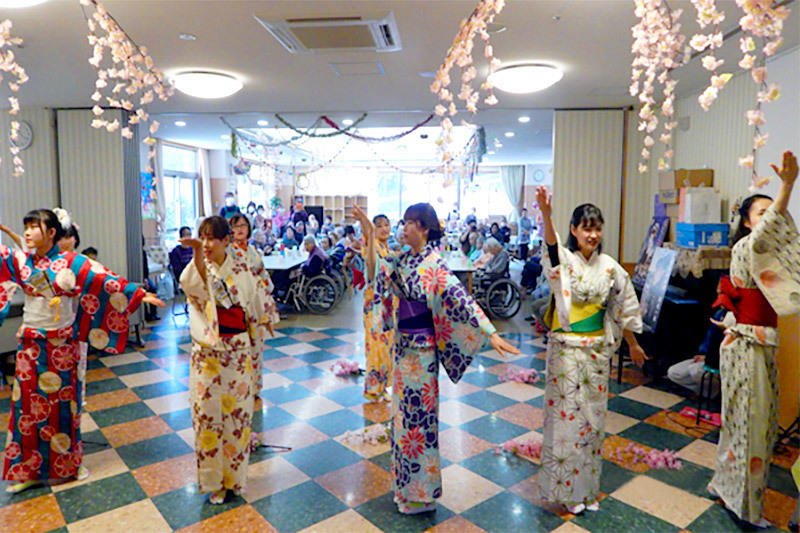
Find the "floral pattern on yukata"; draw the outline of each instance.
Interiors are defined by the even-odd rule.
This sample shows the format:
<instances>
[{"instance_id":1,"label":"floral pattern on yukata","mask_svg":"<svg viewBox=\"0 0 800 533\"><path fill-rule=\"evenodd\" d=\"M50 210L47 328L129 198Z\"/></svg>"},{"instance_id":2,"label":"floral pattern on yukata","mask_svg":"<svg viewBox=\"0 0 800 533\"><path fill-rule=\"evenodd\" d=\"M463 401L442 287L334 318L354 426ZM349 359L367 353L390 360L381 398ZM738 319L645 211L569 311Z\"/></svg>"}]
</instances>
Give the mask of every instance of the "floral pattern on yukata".
<instances>
[{"instance_id":1,"label":"floral pattern on yukata","mask_svg":"<svg viewBox=\"0 0 800 533\"><path fill-rule=\"evenodd\" d=\"M778 372L776 357L779 338L776 328L739 324L727 328L720 350L720 371L722 379L722 424L717 451L716 469L711 484L729 508L742 520L755 523L761 518L771 459L778 435ZM750 234L733 246L730 273L732 282L736 287L761 290L778 315L797 313L800 309L800 239L795 225L788 215L781 215L771 206Z\"/></svg>"},{"instance_id":2,"label":"floral pattern on yukata","mask_svg":"<svg viewBox=\"0 0 800 533\"><path fill-rule=\"evenodd\" d=\"M453 382L459 382L472 359L495 329L484 313L453 274L449 271L440 255L429 245L418 254L408 250L395 257L389 256L378 260L376 267L375 290L383 304L388 305L390 295L426 302L432 313L434 334L405 334L398 331L394 338L393 357L392 417L391 424L393 488L395 502L430 502L442 495L442 489L438 440L438 374L440 363Z\"/></svg>"},{"instance_id":3,"label":"floral pattern on yukata","mask_svg":"<svg viewBox=\"0 0 800 533\"><path fill-rule=\"evenodd\" d=\"M364 293L364 314L366 371L364 387L364 396L378 396L383 395L392 382L392 347L394 343L395 329L395 311L397 307L397 297L393 294L387 294L383 296L374 289L375 281L368 283ZM376 251L381 258L386 257L389 253L389 248L376 240ZM382 302L382 297L388 298L386 302Z\"/></svg>"},{"instance_id":4,"label":"floral pattern on yukata","mask_svg":"<svg viewBox=\"0 0 800 533\"><path fill-rule=\"evenodd\" d=\"M610 361L619 344L623 329L640 332L642 328L638 302L629 276L616 261L604 254L594 254L588 261L579 253L574 253L559 245L559 265L554 268L547 257L544 262L545 274L549 282L561 326L569 323L569 313L572 302L601 304L605 309L604 333L598 336L551 332L547 350L542 461L538 484L540 496L546 500L571 506L580 503L591 503L597 499L602 465L602 449L607 408Z\"/></svg>"},{"instance_id":5,"label":"floral pattern on yukata","mask_svg":"<svg viewBox=\"0 0 800 533\"><path fill-rule=\"evenodd\" d=\"M26 327L26 314L19 334L20 342L17 354L3 471L3 479L18 481L41 480L75 477L82 462L82 445L80 427L82 389L78 381L78 366L81 356L80 344L88 339L93 347L112 353L122 353L127 342L129 313L136 309L144 296L144 291L108 270L104 266L81 255L53 248L41 258L0 245L0 325L7 314L10 300L16 287L21 286L26 295L26 303L49 315L47 319L60 326L56 329ZM34 286L34 279L46 277L49 292L46 296Z\"/></svg>"},{"instance_id":6,"label":"floral pattern on yukata","mask_svg":"<svg viewBox=\"0 0 800 533\"><path fill-rule=\"evenodd\" d=\"M250 267L228 255L221 266L206 262L207 282L203 282L193 261L188 265L181 276L181 285L190 304L190 327L193 343L190 370L190 400L195 441L199 491L205 493L228 489L242 492L246 486L254 398L259 386L256 373L262 353L266 325L270 323L271 311L274 304L264 282L255 275ZM244 312L248 331L231 336L220 336L213 285L220 281L224 282L233 304L241 307Z\"/></svg>"}]
</instances>

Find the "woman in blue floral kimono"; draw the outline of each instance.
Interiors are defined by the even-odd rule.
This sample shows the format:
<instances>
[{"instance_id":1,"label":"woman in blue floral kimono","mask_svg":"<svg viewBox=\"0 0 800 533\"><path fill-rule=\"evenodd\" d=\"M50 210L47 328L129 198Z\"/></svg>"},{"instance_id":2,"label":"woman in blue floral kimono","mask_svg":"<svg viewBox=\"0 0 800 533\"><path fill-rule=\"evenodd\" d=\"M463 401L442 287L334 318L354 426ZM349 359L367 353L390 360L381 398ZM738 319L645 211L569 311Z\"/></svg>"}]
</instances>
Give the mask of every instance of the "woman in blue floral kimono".
<instances>
[{"instance_id":1,"label":"woman in blue floral kimono","mask_svg":"<svg viewBox=\"0 0 800 533\"><path fill-rule=\"evenodd\" d=\"M428 204L416 204L408 208L404 216L405 224L404 236L410 248L396 256L378 257L375 248L375 229L373 223L361 209L353 207L354 217L361 222L367 246L364 252L369 279L373 282L377 301L391 304L390 292L398 296L397 325L393 348L392 435L392 466L394 499L401 513L410 514L435 510L435 498L441 497L442 489L438 443L438 370L441 362L452 382L458 382L465 372L473 357L483 346L487 337L494 349L502 354L520 352L500 338L492 324L458 280L448 269L444 260L429 243L438 240L441 235L439 222L433 207Z\"/></svg>"},{"instance_id":2,"label":"woman in blue floral kimono","mask_svg":"<svg viewBox=\"0 0 800 533\"><path fill-rule=\"evenodd\" d=\"M89 342L94 348L111 353L121 353L125 347L129 328L128 317L143 302L164 307L158 298L113 273L100 264L74 252L62 252L56 244L71 224L46 208L29 212L23 220L25 245L30 252L14 251L0 244L0 325L7 314L10 300L16 287L22 287L25 293L25 303L12 394L12 404L3 469L3 479L18 482L6 488L7 492L16 493L45 480L89 475L81 466L82 454L80 419L82 400L76 372L80 355L79 342Z\"/></svg>"}]
</instances>

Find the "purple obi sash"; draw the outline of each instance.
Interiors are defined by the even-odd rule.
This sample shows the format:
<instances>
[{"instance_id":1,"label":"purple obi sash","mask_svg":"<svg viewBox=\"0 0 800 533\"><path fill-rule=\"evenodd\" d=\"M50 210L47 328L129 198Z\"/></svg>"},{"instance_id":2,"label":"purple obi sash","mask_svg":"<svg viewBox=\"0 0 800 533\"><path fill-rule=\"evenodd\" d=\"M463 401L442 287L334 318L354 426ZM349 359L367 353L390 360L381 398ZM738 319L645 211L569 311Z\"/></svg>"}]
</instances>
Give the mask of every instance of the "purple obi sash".
<instances>
[{"instance_id":1,"label":"purple obi sash","mask_svg":"<svg viewBox=\"0 0 800 533\"><path fill-rule=\"evenodd\" d=\"M398 330L404 334L434 334L434 329L433 316L431 310L427 307L427 303L423 301L419 301L407 300L401 297L398 306Z\"/></svg>"}]
</instances>

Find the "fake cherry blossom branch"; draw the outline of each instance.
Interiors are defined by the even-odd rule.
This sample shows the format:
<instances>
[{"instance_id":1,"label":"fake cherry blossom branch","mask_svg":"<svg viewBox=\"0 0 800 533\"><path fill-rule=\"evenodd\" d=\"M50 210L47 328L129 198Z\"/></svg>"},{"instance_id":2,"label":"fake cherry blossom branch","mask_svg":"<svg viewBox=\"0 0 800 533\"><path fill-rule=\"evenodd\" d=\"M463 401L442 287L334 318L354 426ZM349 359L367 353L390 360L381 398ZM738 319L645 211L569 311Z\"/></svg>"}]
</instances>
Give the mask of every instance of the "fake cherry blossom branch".
<instances>
[{"instance_id":1,"label":"fake cherry blossom branch","mask_svg":"<svg viewBox=\"0 0 800 533\"><path fill-rule=\"evenodd\" d=\"M739 22L744 34L740 39L740 49L744 56L739 63L740 68L750 71L753 81L760 86L755 107L746 112L748 124L755 127L752 152L748 155L739 159L739 165L752 169L751 191L761 187L771 178L759 176L755 168L755 159L757 151L766 144L768 134L762 133L761 128L765 122L761 104L777 100L780 96L780 86L776 83L767 83L766 57L774 55L783 42L782 33L783 22L791 12L784 6L778 5L772 0L736 0L737 5L742 8L744 15ZM764 43L760 50L757 50L754 38L760 38Z\"/></svg>"},{"instance_id":2,"label":"fake cherry blossom branch","mask_svg":"<svg viewBox=\"0 0 800 533\"><path fill-rule=\"evenodd\" d=\"M16 93L21 85L28 81L28 77L24 69L17 62L12 49L4 50L4 48L22 44L22 39L11 35L11 30L13 25L10 19L6 19L0 25L0 81L3 80L3 72L15 77L15 81L8 80L7 84L12 93ZM25 171L22 159L19 155L20 149L10 142L10 151L13 156L13 163L14 167L13 176L20 177ZM9 115L17 115L20 109L18 98L13 95L8 98L11 106ZM17 141L20 124L15 118L11 123L11 141Z\"/></svg>"},{"instance_id":3,"label":"fake cherry blossom branch","mask_svg":"<svg viewBox=\"0 0 800 533\"><path fill-rule=\"evenodd\" d=\"M477 92L471 85L477 74L472 55L475 35L479 35L484 42L484 56L489 62L489 76L500 66L500 60L494 57L493 48L489 42L490 35L487 30L487 25L492 23L496 15L502 11L506 0L480 0L472 14L461 22L459 30L441 65L437 71L435 80L430 86L430 91L438 95L440 102L435 108L435 114L442 117L441 123L442 131L437 143L442 153L443 160L446 170L453 158L450 148L453 126L452 117L458 113L453 93L447 88L451 85L450 71L456 66L461 69L461 88L456 97L466 103L466 109L474 115L477 111L477 105L484 90L487 94L484 103L488 105L494 105L498 102L488 75L486 80Z\"/></svg>"},{"instance_id":4,"label":"fake cherry blossom branch","mask_svg":"<svg viewBox=\"0 0 800 533\"><path fill-rule=\"evenodd\" d=\"M709 53L702 58L702 64L705 69L712 72L709 85L698 98L699 103L705 112L709 109L718 96L719 92L732 77L730 73L718 75L717 70L724 64L724 60L715 58L715 50L721 48L723 43L723 35L718 25L726 19L724 13L718 10L715 4L716 0L692 0L697 12L696 20L702 30L709 26L713 26L713 32L709 34L699 33L693 36L690 41L691 48L700 53L708 49Z\"/></svg>"},{"instance_id":5,"label":"fake cherry blossom branch","mask_svg":"<svg viewBox=\"0 0 800 533\"><path fill-rule=\"evenodd\" d=\"M655 87L657 81L662 87L663 101L660 107L661 114L665 117L664 132L659 138L666 146L663 158L659 160L658 167L662 169L669 168L674 152L671 147L672 131L677 124L672 118L674 110L676 80L671 78L671 71L688 61L688 54L684 49L685 36L681 34L679 20L683 10L672 10L664 0L636 0L635 15L641 20L631 29L634 40L631 48L634 58L632 65L632 83L629 90L632 96L637 96L643 105L639 113L638 131L646 131L638 169L641 174L647 172L651 149L655 143L653 136L659 125L656 108Z\"/></svg>"},{"instance_id":6,"label":"fake cherry blossom branch","mask_svg":"<svg viewBox=\"0 0 800 533\"><path fill-rule=\"evenodd\" d=\"M359 430L349 430L344 433L343 438L344 441L355 445L362 444L369 444L375 446L388 441L390 436L390 430L388 424L379 424L381 423Z\"/></svg>"},{"instance_id":7,"label":"fake cherry blossom branch","mask_svg":"<svg viewBox=\"0 0 800 533\"><path fill-rule=\"evenodd\" d=\"M146 172L153 172L156 140L153 136L159 128L159 123L151 119L146 107L156 97L165 102L174 92L174 88L164 81L162 72L154 66L153 60L148 54L146 47L137 45L110 14L100 0L80 0L89 30L88 40L93 47L93 54L88 62L99 72L91 99L98 104L92 108L96 118L92 122L93 128L105 128L109 133L119 129L123 138L130 139L134 136L129 124L122 128L118 118L111 121L101 118L105 110L98 103L104 98L109 107L120 109L128 112L128 124L149 123L149 134L143 141L149 148L149 165ZM108 68L101 68L106 48L113 64ZM90 17L86 12L86 7L93 7L94 11Z\"/></svg>"}]
</instances>

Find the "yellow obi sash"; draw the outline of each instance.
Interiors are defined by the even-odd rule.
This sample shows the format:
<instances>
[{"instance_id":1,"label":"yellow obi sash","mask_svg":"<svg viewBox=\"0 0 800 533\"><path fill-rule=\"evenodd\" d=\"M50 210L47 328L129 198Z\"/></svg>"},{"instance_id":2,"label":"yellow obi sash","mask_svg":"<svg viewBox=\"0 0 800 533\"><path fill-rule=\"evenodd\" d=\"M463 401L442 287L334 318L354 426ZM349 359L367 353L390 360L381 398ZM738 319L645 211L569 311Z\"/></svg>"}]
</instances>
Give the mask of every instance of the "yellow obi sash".
<instances>
[{"instance_id":1,"label":"yellow obi sash","mask_svg":"<svg viewBox=\"0 0 800 533\"><path fill-rule=\"evenodd\" d=\"M555 307L554 300L551 299L545 317L545 322L553 332L586 336L601 336L605 334L604 325L604 320L606 308L599 304L595 303L577 302L573 301L570 311L570 331L564 331L561 326L558 315L555 311Z\"/></svg>"}]
</instances>

